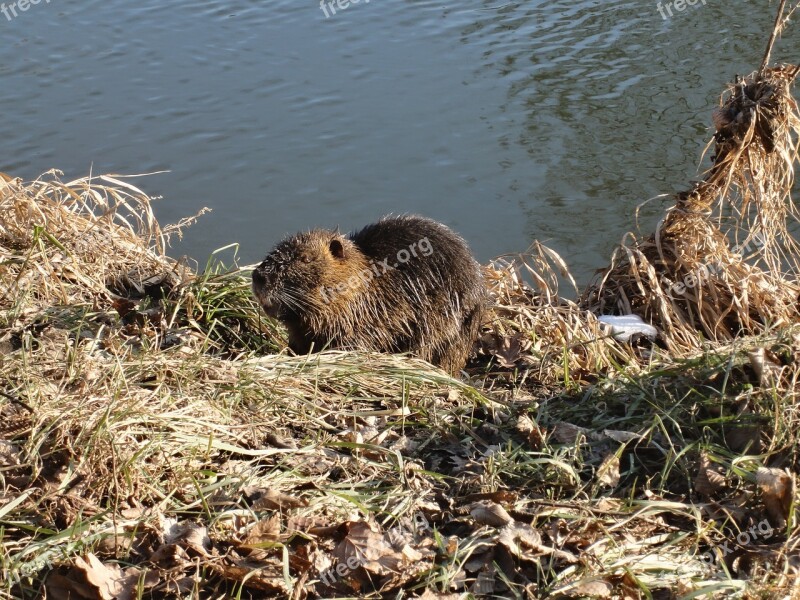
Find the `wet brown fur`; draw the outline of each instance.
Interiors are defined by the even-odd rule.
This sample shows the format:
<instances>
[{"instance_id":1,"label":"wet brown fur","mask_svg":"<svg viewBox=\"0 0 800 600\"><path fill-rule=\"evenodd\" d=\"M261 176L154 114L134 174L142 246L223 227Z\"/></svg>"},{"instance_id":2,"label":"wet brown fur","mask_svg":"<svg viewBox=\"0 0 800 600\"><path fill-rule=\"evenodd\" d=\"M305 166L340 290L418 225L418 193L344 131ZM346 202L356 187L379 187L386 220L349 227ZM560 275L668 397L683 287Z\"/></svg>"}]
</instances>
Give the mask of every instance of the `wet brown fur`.
<instances>
[{"instance_id":1,"label":"wet brown fur","mask_svg":"<svg viewBox=\"0 0 800 600\"><path fill-rule=\"evenodd\" d=\"M477 337L485 311L487 295L480 269L463 239L445 226L426 218L411 215L385 218L349 236L326 230L314 230L289 237L278 244L253 273L253 292L267 314L282 321L288 328L290 349L299 354L328 347L396 352L412 352L454 374L463 367Z\"/></svg>"}]
</instances>

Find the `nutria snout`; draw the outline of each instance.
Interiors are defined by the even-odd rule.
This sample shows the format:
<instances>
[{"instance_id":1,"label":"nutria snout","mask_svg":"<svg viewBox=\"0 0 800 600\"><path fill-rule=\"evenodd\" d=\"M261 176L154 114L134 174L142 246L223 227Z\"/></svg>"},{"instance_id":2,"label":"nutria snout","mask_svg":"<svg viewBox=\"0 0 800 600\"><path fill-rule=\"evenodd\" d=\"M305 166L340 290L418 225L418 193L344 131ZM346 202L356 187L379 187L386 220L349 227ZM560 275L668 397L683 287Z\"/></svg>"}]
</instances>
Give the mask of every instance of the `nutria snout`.
<instances>
[{"instance_id":1,"label":"nutria snout","mask_svg":"<svg viewBox=\"0 0 800 600\"><path fill-rule=\"evenodd\" d=\"M387 217L352 234L344 235L336 231L314 230L288 237L279 243L253 272L252 281L253 292L266 314L283 322L288 329L290 349L300 354L329 347L396 352L412 352L454 374L463 367L479 331L487 302L487 294L479 266L472 256L464 240L444 225L424 217L411 216Z\"/></svg>"}]
</instances>

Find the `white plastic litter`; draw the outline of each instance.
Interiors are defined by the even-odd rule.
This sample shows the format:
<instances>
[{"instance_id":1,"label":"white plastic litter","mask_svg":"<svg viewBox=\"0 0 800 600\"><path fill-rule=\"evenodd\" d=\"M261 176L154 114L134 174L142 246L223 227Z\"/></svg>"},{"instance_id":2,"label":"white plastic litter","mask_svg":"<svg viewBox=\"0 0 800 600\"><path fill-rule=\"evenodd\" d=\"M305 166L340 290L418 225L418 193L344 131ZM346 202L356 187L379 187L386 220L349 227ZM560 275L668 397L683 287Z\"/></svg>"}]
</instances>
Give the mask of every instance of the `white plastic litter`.
<instances>
[{"instance_id":1,"label":"white plastic litter","mask_svg":"<svg viewBox=\"0 0 800 600\"><path fill-rule=\"evenodd\" d=\"M599 321L610 327L611 334L617 341L628 342L633 335L639 334L651 340L655 340L658 333L656 328L645 322L637 315L632 314L619 316L615 315L603 315L598 317Z\"/></svg>"}]
</instances>

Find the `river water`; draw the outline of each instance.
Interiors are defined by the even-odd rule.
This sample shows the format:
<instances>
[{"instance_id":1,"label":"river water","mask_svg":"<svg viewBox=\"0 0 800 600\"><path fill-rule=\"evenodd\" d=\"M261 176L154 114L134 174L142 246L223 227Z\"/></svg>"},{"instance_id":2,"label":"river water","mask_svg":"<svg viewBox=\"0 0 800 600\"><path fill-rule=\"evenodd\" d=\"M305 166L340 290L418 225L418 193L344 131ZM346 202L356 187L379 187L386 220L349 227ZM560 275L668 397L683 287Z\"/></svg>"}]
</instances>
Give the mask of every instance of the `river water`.
<instances>
[{"instance_id":1,"label":"river water","mask_svg":"<svg viewBox=\"0 0 800 600\"><path fill-rule=\"evenodd\" d=\"M206 206L212 208L171 250L174 255L188 254L202 265L212 250L239 241L242 262L255 262L284 234L316 226L354 229L388 213L419 212L447 223L466 237L479 260L524 249L537 238L561 253L582 283L604 264L624 233L637 228L636 207L650 198L682 189L698 174L700 152L710 134L710 112L728 81L759 66L774 16L775 2L700 0L678 12L673 2L589 0L507 2L503 0L363 0L344 9L314 0L255 0L203 1L41 0L36 4L5 2L0 18L0 170L27 178L58 167L68 179L94 173L170 172L135 180L149 194L163 196L155 208L162 223L173 222ZM789 27L773 58L800 61L800 25ZM639 210L638 227L649 232L670 201L660 197Z\"/></svg>"}]
</instances>

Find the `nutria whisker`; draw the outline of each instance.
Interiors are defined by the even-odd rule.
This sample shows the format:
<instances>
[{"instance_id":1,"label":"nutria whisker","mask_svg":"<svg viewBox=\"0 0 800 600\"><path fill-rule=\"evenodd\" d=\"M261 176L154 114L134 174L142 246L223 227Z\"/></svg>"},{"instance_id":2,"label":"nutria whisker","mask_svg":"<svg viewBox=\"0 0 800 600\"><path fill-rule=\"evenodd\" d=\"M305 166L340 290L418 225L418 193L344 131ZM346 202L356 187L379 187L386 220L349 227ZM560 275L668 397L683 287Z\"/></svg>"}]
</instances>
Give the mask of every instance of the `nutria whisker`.
<instances>
[{"instance_id":1,"label":"nutria whisker","mask_svg":"<svg viewBox=\"0 0 800 600\"><path fill-rule=\"evenodd\" d=\"M298 310L302 310L313 305L313 303L308 300L308 298L298 293L296 293L292 290L283 290L279 297L288 307Z\"/></svg>"}]
</instances>

